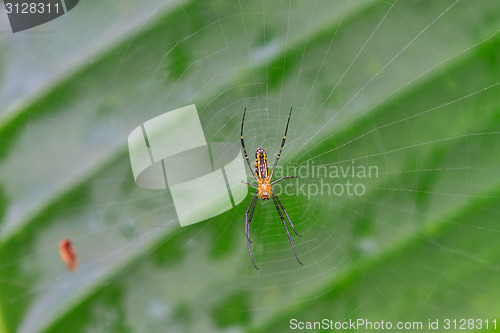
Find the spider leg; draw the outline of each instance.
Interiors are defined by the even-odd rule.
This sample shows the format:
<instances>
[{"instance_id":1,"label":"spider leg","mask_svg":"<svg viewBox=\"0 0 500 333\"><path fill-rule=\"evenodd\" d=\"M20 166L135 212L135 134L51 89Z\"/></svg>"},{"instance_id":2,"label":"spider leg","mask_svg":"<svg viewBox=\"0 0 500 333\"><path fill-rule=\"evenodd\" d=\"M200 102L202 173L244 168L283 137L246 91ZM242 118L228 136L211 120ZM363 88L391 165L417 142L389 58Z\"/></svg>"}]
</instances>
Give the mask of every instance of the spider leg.
<instances>
[{"instance_id":1,"label":"spider leg","mask_svg":"<svg viewBox=\"0 0 500 333\"><path fill-rule=\"evenodd\" d=\"M273 195L276 199L279 205L285 214L293 230L297 236L301 237L301 235L297 232L286 211L286 210L279 199L277 195L273 192Z\"/></svg>"},{"instance_id":2,"label":"spider leg","mask_svg":"<svg viewBox=\"0 0 500 333\"><path fill-rule=\"evenodd\" d=\"M242 121L240 136L241 144L243 149L246 160L252 175L256 180L256 177L250 163L246 150L243 137L243 128L246 111L246 109L245 107Z\"/></svg>"},{"instance_id":3,"label":"spider leg","mask_svg":"<svg viewBox=\"0 0 500 333\"><path fill-rule=\"evenodd\" d=\"M275 162L271 173L269 178L271 179L279 159L281 155L282 150L284 146L288 129L290 119L292 111L292 107L290 110L290 111L286 127L285 132L280 149L279 151Z\"/></svg>"},{"instance_id":4,"label":"spider leg","mask_svg":"<svg viewBox=\"0 0 500 333\"><path fill-rule=\"evenodd\" d=\"M272 185L283 180L295 178L298 178L295 176L286 176L288 177L283 177L277 180L272 182L271 185Z\"/></svg>"},{"instance_id":5,"label":"spider leg","mask_svg":"<svg viewBox=\"0 0 500 333\"><path fill-rule=\"evenodd\" d=\"M276 197L275 195L272 195L273 200L276 208L277 209L283 224L287 233L288 238L293 251L296 258L299 263L299 264L303 265L303 263L298 259L294 246L294 244L291 237L289 232L285 221L277 202Z\"/></svg>"},{"instance_id":6,"label":"spider leg","mask_svg":"<svg viewBox=\"0 0 500 333\"><path fill-rule=\"evenodd\" d=\"M250 183L243 181L241 181L241 183L251 186L258 187L258 185L256 184Z\"/></svg>"},{"instance_id":7,"label":"spider leg","mask_svg":"<svg viewBox=\"0 0 500 333\"><path fill-rule=\"evenodd\" d=\"M248 217L250 211L254 212L253 211L252 207L256 206L253 204L256 203L256 200L258 193L257 191L253 196L251 201L246 211L245 216L245 234L249 240L249 232L248 232L251 220L253 213L250 215L250 221Z\"/></svg>"},{"instance_id":8,"label":"spider leg","mask_svg":"<svg viewBox=\"0 0 500 333\"><path fill-rule=\"evenodd\" d=\"M257 201L256 200L258 192L256 192L253 197L251 202L246 212L245 216L246 220L245 227L245 233L247 237L247 246L249 253L251 259L254 266L257 270L259 270L254 261L253 257L251 253L251 246L250 244L252 243L250 239L250 224L253 217L253 215ZM250 212L250 216L248 216L249 210Z\"/></svg>"},{"instance_id":9,"label":"spider leg","mask_svg":"<svg viewBox=\"0 0 500 333\"><path fill-rule=\"evenodd\" d=\"M250 243L253 243L253 241L251 241L251 236L250 229L251 221L253 220L253 216L256 205L258 201L259 200L255 200L254 204L250 212L250 213L248 221L248 225L247 234L248 240L250 240ZM259 196L255 197L258 198L258 197Z\"/></svg>"}]
</instances>

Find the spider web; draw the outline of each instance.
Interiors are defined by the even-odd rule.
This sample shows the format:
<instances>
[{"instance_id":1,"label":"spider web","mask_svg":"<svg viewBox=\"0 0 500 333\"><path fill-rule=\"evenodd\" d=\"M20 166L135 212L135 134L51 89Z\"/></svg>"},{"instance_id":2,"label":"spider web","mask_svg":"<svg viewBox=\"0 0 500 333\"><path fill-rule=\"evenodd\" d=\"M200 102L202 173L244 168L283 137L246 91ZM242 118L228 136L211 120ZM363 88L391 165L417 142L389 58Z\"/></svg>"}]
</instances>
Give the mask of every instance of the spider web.
<instances>
[{"instance_id":1,"label":"spider web","mask_svg":"<svg viewBox=\"0 0 500 333\"><path fill-rule=\"evenodd\" d=\"M119 43L102 52L106 39L94 41L69 16L53 22L39 36L27 34L13 40L2 34L1 43L9 46L2 56L22 55L2 71L11 79L15 70L27 65L32 84L4 85L1 90L3 143L2 192L5 200L0 271L2 310L21 331L67 328L73 320L84 330L184 331L213 331L253 329L260 331L288 331L290 318L308 321L358 319L427 322L429 318L494 318L498 313L498 216L498 131L499 45L498 3L466 1L345 1L331 1L223 4L215 1L200 3L173 1L151 3L135 11L133 6L81 5L73 11L96 19L95 30L103 29ZM233 209L207 221L180 229L169 193L144 190L134 184L126 151L126 137L134 127L158 114L196 102L208 142L238 141L242 112L247 107L244 137L248 152L264 147L271 166L279 149L290 107L294 109L276 178L298 172L298 179L282 181L292 192L278 195L301 237L292 236L302 267L295 259L282 224L272 202L258 202L252 224L252 253L260 271L254 269L245 246L244 215L252 196ZM58 259L56 244L63 236L73 239L81 264L76 274L68 274ZM59 45L73 34L82 38L72 44L74 54L57 66L49 47ZM120 33L106 19L112 11L119 18L134 18L127 29ZM347 181L366 189L362 195L347 195ZM28 52L30 41L39 41L42 52L38 58ZM19 165L32 165L29 175L18 175ZM359 176L358 171L377 170L372 176Z\"/></svg>"}]
</instances>

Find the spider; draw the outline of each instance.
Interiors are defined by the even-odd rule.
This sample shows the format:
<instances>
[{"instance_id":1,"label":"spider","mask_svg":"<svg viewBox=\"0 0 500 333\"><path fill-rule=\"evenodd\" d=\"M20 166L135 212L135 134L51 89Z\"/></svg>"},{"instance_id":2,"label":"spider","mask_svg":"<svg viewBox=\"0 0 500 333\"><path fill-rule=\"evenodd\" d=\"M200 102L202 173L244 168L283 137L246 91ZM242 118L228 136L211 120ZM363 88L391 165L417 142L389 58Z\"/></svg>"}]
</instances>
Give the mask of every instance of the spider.
<instances>
[{"instance_id":1,"label":"spider","mask_svg":"<svg viewBox=\"0 0 500 333\"><path fill-rule=\"evenodd\" d=\"M291 117L292 109L291 107L285 131L280 149L277 155L271 174L269 174L266 152L263 148L258 148L255 152L255 169L253 172L245 147L243 136L243 130L246 108L245 108L242 121L240 138L242 147L245 155L246 160L252 174L257 182L257 184L250 183L243 181L241 182L250 186L257 187L257 191L255 193L245 214L245 233L247 237L247 245L250 257L254 266L258 270L251 253L250 227L258 197L262 200L267 200L271 197L278 212L287 234L291 246L295 256L299 264L303 265L297 256L292 239L288 230L286 222L282 213L283 212L296 235L300 237L302 235L298 234L285 209L278 197L272 189L272 185L286 179L297 178L292 176L283 177L272 182L272 177L285 143L289 123Z\"/></svg>"}]
</instances>

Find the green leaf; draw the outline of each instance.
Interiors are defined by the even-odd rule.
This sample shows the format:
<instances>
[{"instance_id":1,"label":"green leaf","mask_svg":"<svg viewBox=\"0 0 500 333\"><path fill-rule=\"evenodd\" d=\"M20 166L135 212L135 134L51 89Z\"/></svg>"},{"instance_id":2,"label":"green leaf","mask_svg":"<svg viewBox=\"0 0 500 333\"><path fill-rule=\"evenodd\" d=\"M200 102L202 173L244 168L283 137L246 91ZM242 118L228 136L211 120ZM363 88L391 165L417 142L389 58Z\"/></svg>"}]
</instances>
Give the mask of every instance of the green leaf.
<instances>
[{"instance_id":1,"label":"green leaf","mask_svg":"<svg viewBox=\"0 0 500 333\"><path fill-rule=\"evenodd\" d=\"M319 1L311 2L209 2L177 1L81 3L61 18L26 32L0 35L0 332L159 331L198 332L216 331L289 332L292 317L302 322L323 320L420 321L427 325L429 319L499 319L499 241L500 155L496 153L500 144L500 3L496 1ZM169 191L140 189L134 182L127 149L127 136L135 127L159 114L196 103L207 142L238 142L243 108L247 108L244 137L248 151L263 146L272 164L279 149L290 106L293 110L285 147L275 177L298 173L299 178L282 182L280 198L301 237L291 234L302 266L297 263L273 203L259 200L252 223L252 252L260 271L254 269L246 248L243 218L252 196L227 212L204 222L180 228ZM78 252L79 268L74 274L67 272L57 253L58 241L69 236Z\"/></svg>"}]
</instances>

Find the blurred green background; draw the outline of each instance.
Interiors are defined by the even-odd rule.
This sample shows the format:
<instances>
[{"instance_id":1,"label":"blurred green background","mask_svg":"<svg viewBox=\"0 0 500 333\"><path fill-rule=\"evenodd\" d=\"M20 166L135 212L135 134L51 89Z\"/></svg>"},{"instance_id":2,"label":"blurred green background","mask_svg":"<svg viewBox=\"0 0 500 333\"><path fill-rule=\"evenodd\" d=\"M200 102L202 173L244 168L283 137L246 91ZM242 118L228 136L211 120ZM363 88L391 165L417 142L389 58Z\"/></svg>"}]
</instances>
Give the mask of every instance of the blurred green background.
<instances>
[{"instance_id":1,"label":"blurred green background","mask_svg":"<svg viewBox=\"0 0 500 333\"><path fill-rule=\"evenodd\" d=\"M29 31L12 34L3 9L0 20L0 332L288 332L290 318L302 321L365 319L376 321L420 321L468 318L500 319L500 207L500 2L496 0L302 1L126 1L83 2L63 17ZM127 136L136 126L161 113L195 103L208 141L238 142L243 109L247 107L245 134L247 149L266 148L271 161L279 148L290 107L294 109L281 166L377 166L379 177L359 180L366 188L364 196L281 194L281 199L302 238L294 237L296 249L305 266L297 264L272 202L258 202L252 226L253 255L261 271L256 271L247 256L244 217L251 195L236 207L208 221L180 229L168 191L144 190L134 184L127 149ZM72 239L80 260L77 274L68 273L59 258L56 245L63 236ZM300 184L317 184L322 180L312 176L299 178ZM330 183L344 182L349 179L322 179Z\"/></svg>"}]
</instances>

